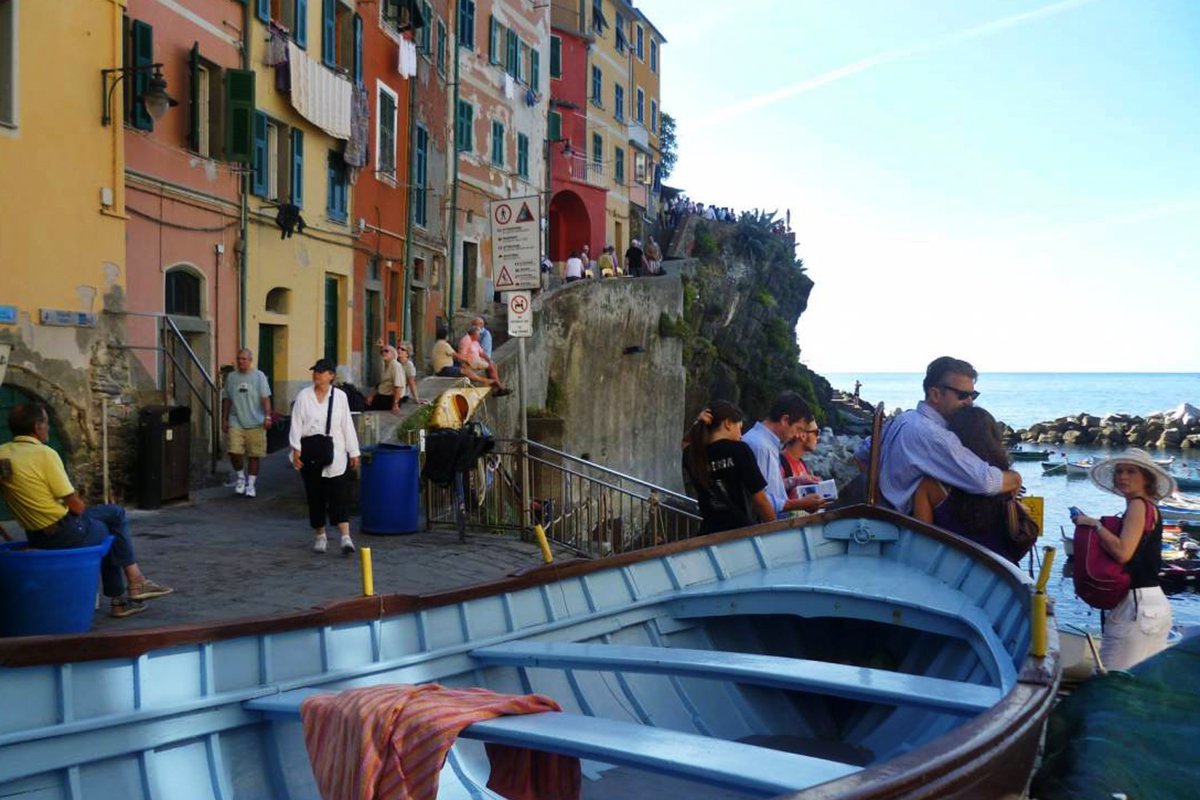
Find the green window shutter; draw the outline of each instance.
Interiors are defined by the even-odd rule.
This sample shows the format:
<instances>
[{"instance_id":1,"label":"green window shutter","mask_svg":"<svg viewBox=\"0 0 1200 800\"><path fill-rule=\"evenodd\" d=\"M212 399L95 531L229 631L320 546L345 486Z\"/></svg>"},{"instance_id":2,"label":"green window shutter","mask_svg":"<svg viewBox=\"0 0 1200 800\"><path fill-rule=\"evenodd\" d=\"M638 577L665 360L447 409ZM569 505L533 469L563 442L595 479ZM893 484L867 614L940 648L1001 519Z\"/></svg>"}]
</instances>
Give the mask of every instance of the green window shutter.
<instances>
[{"instance_id":1,"label":"green window shutter","mask_svg":"<svg viewBox=\"0 0 1200 800\"><path fill-rule=\"evenodd\" d=\"M439 19L437 27L437 67L440 73L445 74L446 70L446 59L447 37L446 27L443 21Z\"/></svg>"},{"instance_id":2,"label":"green window shutter","mask_svg":"<svg viewBox=\"0 0 1200 800\"><path fill-rule=\"evenodd\" d=\"M561 113L552 111L548 117L548 139L552 141L557 140L562 138L561 124L562 120Z\"/></svg>"},{"instance_id":3,"label":"green window shutter","mask_svg":"<svg viewBox=\"0 0 1200 800\"><path fill-rule=\"evenodd\" d=\"M540 52L535 48L530 49L530 86L536 91L540 91Z\"/></svg>"},{"instance_id":4,"label":"green window shutter","mask_svg":"<svg viewBox=\"0 0 1200 800\"><path fill-rule=\"evenodd\" d=\"M413 190L414 199L413 204L415 224L423 227L427 225L427 217L426 194L428 134L426 128L417 125L416 132L416 139Z\"/></svg>"},{"instance_id":5,"label":"green window shutter","mask_svg":"<svg viewBox=\"0 0 1200 800\"><path fill-rule=\"evenodd\" d=\"M294 11L294 29L293 34L296 45L305 50L307 46L307 10L308 0L295 0Z\"/></svg>"},{"instance_id":6,"label":"green window shutter","mask_svg":"<svg viewBox=\"0 0 1200 800\"><path fill-rule=\"evenodd\" d=\"M524 134L518 134L517 141L517 170L519 177L528 180L529 176L529 138Z\"/></svg>"},{"instance_id":7,"label":"green window shutter","mask_svg":"<svg viewBox=\"0 0 1200 800\"><path fill-rule=\"evenodd\" d=\"M303 207L304 138L302 130L293 128L291 132L292 156L291 189L292 198L291 202L298 207Z\"/></svg>"},{"instance_id":8,"label":"green window shutter","mask_svg":"<svg viewBox=\"0 0 1200 800\"><path fill-rule=\"evenodd\" d=\"M264 113L256 111L254 117L254 145L252 165L252 193L261 197L267 197L267 118Z\"/></svg>"},{"instance_id":9,"label":"green window shutter","mask_svg":"<svg viewBox=\"0 0 1200 800\"><path fill-rule=\"evenodd\" d=\"M138 129L149 131L154 130L154 122L141 99L147 89L151 75L149 70L143 69L133 74L134 88L129 117L133 126ZM131 25L131 30L133 65L140 68L147 67L154 63L153 56L153 31L152 26L140 20L134 20Z\"/></svg>"},{"instance_id":10,"label":"green window shutter","mask_svg":"<svg viewBox=\"0 0 1200 800\"><path fill-rule=\"evenodd\" d=\"M189 94L188 107L189 111L188 148L194 152L198 152L200 145L200 127L203 123L199 118L200 111L199 96L200 83L199 79L200 67L200 56L198 42L195 42L189 52Z\"/></svg>"},{"instance_id":11,"label":"green window shutter","mask_svg":"<svg viewBox=\"0 0 1200 800\"><path fill-rule=\"evenodd\" d=\"M603 161L603 140L601 134L593 133L593 163L596 168L601 168Z\"/></svg>"},{"instance_id":12,"label":"green window shutter","mask_svg":"<svg viewBox=\"0 0 1200 800\"><path fill-rule=\"evenodd\" d=\"M623 148L619 147L615 151L614 171L616 182L623 185L625 178L625 152Z\"/></svg>"},{"instance_id":13,"label":"green window shutter","mask_svg":"<svg viewBox=\"0 0 1200 800\"><path fill-rule=\"evenodd\" d=\"M432 8L427 0L423 0L422 5L422 13L424 20L424 24L421 29L420 38L420 47L421 51L427 54L432 53L432 39L434 18L432 14Z\"/></svg>"},{"instance_id":14,"label":"green window shutter","mask_svg":"<svg viewBox=\"0 0 1200 800\"><path fill-rule=\"evenodd\" d=\"M225 150L226 160L248 164L252 162L253 152L255 101L255 72L249 71L226 69L226 137Z\"/></svg>"},{"instance_id":15,"label":"green window shutter","mask_svg":"<svg viewBox=\"0 0 1200 800\"><path fill-rule=\"evenodd\" d=\"M494 15L489 15L489 22L488 60L490 64L495 64L499 63L499 49L500 27L499 23Z\"/></svg>"},{"instance_id":16,"label":"green window shutter","mask_svg":"<svg viewBox=\"0 0 1200 800\"><path fill-rule=\"evenodd\" d=\"M509 29L506 32L506 71L515 78L518 72L518 68L517 64L519 56L519 40L515 30Z\"/></svg>"},{"instance_id":17,"label":"green window shutter","mask_svg":"<svg viewBox=\"0 0 1200 800\"><path fill-rule=\"evenodd\" d=\"M561 42L561 38L556 36L551 36L550 61L550 74L552 78L561 76L562 72Z\"/></svg>"},{"instance_id":18,"label":"green window shutter","mask_svg":"<svg viewBox=\"0 0 1200 800\"><path fill-rule=\"evenodd\" d=\"M458 18L457 37L459 46L471 50L475 50L475 5L474 0L459 0L458 7Z\"/></svg>"},{"instance_id":19,"label":"green window shutter","mask_svg":"<svg viewBox=\"0 0 1200 800\"><path fill-rule=\"evenodd\" d=\"M504 128L503 124L497 121L492 121L492 137L491 160L493 165L502 167L504 164Z\"/></svg>"},{"instance_id":20,"label":"green window shutter","mask_svg":"<svg viewBox=\"0 0 1200 800\"><path fill-rule=\"evenodd\" d=\"M362 85L363 69L363 24L361 16L356 13L353 18L353 78L356 85Z\"/></svg>"},{"instance_id":21,"label":"green window shutter","mask_svg":"<svg viewBox=\"0 0 1200 800\"><path fill-rule=\"evenodd\" d=\"M323 0L322 17L322 62L327 66L334 66L336 62L336 0Z\"/></svg>"}]
</instances>

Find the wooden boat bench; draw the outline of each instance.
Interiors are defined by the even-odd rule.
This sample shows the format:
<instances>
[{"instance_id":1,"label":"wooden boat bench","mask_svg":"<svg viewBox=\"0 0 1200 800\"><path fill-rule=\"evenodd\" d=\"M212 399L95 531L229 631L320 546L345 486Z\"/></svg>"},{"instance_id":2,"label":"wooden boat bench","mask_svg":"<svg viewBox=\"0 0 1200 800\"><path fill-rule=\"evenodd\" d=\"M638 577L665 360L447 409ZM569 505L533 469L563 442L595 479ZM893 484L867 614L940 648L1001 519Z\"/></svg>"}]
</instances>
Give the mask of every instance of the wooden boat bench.
<instances>
[{"instance_id":1,"label":"wooden boat bench","mask_svg":"<svg viewBox=\"0 0 1200 800\"><path fill-rule=\"evenodd\" d=\"M814 692L863 701L923 708L971 717L994 706L1002 697L1001 689L977 684L819 661L734 652L657 647L519 640L472 650L471 657L492 665L587 670L608 670L724 680L783 689Z\"/></svg>"},{"instance_id":2,"label":"wooden boat bench","mask_svg":"<svg viewBox=\"0 0 1200 800\"><path fill-rule=\"evenodd\" d=\"M766 797L800 790L860 771L858 766L731 741L616 720L566 713L551 712L498 718L469 725L459 737L553 752L648 771ZM310 688L289 691L245 701L243 708L276 719L297 719L303 698L324 691Z\"/></svg>"}]
</instances>

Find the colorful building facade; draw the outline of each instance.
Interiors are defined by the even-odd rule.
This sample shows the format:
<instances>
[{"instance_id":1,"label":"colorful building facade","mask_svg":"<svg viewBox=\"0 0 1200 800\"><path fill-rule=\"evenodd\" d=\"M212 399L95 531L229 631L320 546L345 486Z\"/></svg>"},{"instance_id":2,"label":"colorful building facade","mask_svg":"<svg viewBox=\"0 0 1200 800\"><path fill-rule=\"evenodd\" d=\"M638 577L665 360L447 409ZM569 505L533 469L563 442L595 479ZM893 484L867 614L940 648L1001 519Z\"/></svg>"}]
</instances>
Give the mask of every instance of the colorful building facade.
<instances>
[{"instance_id":1,"label":"colorful building facade","mask_svg":"<svg viewBox=\"0 0 1200 800\"><path fill-rule=\"evenodd\" d=\"M659 139L661 120L660 92L662 61L662 46L667 41L641 10L635 8L633 15L628 21L627 41L630 58L631 74L630 83L633 101L629 118L629 154L632 160L632 168L629 179L631 229L634 236L645 241L649 231L653 229L657 214L656 174L661 158Z\"/></svg>"}]
</instances>

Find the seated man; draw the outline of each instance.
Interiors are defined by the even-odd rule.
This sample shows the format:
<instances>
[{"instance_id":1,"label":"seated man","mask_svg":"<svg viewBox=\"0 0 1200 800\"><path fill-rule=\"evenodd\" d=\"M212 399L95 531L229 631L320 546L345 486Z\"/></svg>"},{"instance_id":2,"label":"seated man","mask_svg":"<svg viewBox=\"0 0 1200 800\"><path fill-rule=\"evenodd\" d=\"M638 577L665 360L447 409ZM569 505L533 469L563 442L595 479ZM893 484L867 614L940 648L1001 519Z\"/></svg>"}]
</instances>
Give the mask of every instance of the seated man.
<instances>
[{"instance_id":1,"label":"seated man","mask_svg":"<svg viewBox=\"0 0 1200 800\"><path fill-rule=\"evenodd\" d=\"M494 393L498 396L509 394L509 390L505 389L498 376L498 370L491 358L485 352L480 341L481 328L476 325L472 325L460 341L457 355L461 363L475 372L481 374L486 374L494 387Z\"/></svg>"},{"instance_id":2,"label":"seated man","mask_svg":"<svg viewBox=\"0 0 1200 800\"><path fill-rule=\"evenodd\" d=\"M70 482L58 453L48 446L49 418L44 405L33 403L18 405L10 410L9 426L14 436L13 440L0 446L0 491L16 519L25 530L30 547L40 549L67 549L99 545L110 535L114 536L111 548L100 564L103 592L111 601L110 615L120 618L146 610L143 601L170 594L173 590L147 579L137 565L125 510L117 505L86 506Z\"/></svg>"},{"instance_id":3,"label":"seated man","mask_svg":"<svg viewBox=\"0 0 1200 800\"><path fill-rule=\"evenodd\" d=\"M408 358L407 350L403 344L398 348L383 344L380 349L380 353L383 358L381 376L378 383L367 397L367 406L369 410L399 412L401 404L411 399L418 404L422 404L416 394L415 367Z\"/></svg>"},{"instance_id":4,"label":"seated man","mask_svg":"<svg viewBox=\"0 0 1200 800\"><path fill-rule=\"evenodd\" d=\"M1021 487L1020 473L991 465L967 448L950 429L948 422L958 410L971 405L980 394L974 388L978 374L969 362L943 355L930 363L923 382L924 398L915 409L903 412L885 426L881 435L879 490L885 500L902 513L911 514L914 494L924 478L928 477L969 494L994 495L1017 490ZM869 460L871 441L866 439L854 455L864 471Z\"/></svg>"},{"instance_id":5,"label":"seated man","mask_svg":"<svg viewBox=\"0 0 1200 800\"><path fill-rule=\"evenodd\" d=\"M436 334L437 339L432 349L431 358L434 374L440 377L466 377L474 383L485 386L495 387L499 384L498 380L479 375L466 360L448 341L448 331L439 328Z\"/></svg>"}]
</instances>

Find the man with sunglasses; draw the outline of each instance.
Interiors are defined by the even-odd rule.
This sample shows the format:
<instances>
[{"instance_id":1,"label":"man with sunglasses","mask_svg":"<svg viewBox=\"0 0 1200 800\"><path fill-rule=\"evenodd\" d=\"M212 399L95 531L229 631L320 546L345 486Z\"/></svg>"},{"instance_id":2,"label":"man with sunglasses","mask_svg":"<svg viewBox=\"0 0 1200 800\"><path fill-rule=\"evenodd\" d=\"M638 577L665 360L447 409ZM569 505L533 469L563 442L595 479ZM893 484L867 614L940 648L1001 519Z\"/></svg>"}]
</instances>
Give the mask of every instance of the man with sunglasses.
<instances>
[{"instance_id":1,"label":"man with sunglasses","mask_svg":"<svg viewBox=\"0 0 1200 800\"><path fill-rule=\"evenodd\" d=\"M923 384L925 399L918 404L916 409L903 412L884 427L881 446L879 488L885 500L902 513L910 513L914 494L922 479L927 476L971 494L995 495L1020 489L1022 477L1014 470L1003 471L985 462L964 446L955 434L949 430L947 422L959 409L973 404L980 393L974 389L978 374L969 362L943 355L928 365ZM867 438L854 455L861 467L869 463L871 440Z\"/></svg>"},{"instance_id":2,"label":"man with sunglasses","mask_svg":"<svg viewBox=\"0 0 1200 800\"><path fill-rule=\"evenodd\" d=\"M815 426L813 412L805 400L793 392L783 392L773 403L766 418L758 421L741 439L750 447L754 454L757 465L766 482L765 492L777 516L789 511L801 511L814 512L820 510L826 503L825 499L813 493L802 498L789 498L781 466L781 452L783 445Z\"/></svg>"}]
</instances>

